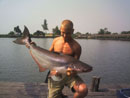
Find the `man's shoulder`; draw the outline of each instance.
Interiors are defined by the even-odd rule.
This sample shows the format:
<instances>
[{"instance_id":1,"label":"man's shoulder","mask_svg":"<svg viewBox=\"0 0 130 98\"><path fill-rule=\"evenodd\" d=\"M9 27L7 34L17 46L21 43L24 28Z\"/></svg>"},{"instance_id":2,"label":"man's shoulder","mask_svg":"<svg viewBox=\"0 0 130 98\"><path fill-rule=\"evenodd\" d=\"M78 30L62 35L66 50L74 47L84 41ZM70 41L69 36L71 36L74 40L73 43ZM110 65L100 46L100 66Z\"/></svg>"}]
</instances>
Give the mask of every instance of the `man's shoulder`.
<instances>
[{"instance_id":1,"label":"man's shoulder","mask_svg":"<svg viewBox=\"0 0 130 98\"><path fill-rule=\"evenodd\" d=\"M80 47L79 48L81 47L79 43L75 40L73 38L73 42L74 46L78 47L76 48Z\"/></svg>"},{"instance_id":2,"label":"man's shoulder","mask_svg":"<svg viewBox=\"0 0 130 98\"><path fill-rule=\"evenodd\" d=\"M54 41L62 39L61 38L61 36L54 38Z\"/></svg>"},{"instance_id":3,"label":"man's shoulder","mask_svg":"<svg viewBox=\"0 0 130 98\"><path fill-rule=\"evenodd\" d=\"M61 36L59 37L54 38L53 42L55 43L56 42L59 40L61 40Z\"/></svg>"}]
</instances>

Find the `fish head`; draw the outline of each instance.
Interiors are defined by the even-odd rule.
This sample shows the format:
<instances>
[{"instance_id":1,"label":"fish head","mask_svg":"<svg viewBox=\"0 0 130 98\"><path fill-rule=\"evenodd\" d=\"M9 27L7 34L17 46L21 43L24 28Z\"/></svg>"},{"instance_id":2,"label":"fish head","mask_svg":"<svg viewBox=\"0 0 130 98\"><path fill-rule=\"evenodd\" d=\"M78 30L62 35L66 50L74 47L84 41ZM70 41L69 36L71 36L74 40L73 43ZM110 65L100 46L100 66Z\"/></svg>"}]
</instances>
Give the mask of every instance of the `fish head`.
<instances>
[{"instance_id":1,"label":"fish head","mask_svg":"<svg viewBox=\"0 0 130 98\"><path fill-rule=\"evenodd\" d=\"M83 62L79 61L75 61L75 62L70 63L68 67L68 69L70 69L76 71L78 73L88 72L92 71L92 66L89 65Z\"/></svg>"}]
</instances>

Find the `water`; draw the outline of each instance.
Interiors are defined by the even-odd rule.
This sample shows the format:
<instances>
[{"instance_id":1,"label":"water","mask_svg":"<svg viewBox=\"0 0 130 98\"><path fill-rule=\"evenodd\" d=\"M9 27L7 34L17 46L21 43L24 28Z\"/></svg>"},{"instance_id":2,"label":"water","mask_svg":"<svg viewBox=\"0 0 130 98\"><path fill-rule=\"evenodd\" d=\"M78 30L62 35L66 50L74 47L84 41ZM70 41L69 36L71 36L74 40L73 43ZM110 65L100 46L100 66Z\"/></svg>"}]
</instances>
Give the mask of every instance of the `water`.
<instances>
[{"instance_id":1,"label":"water","mask_svg":"<svg viewBox=\"0 0 130 98\"><path fill-rule=\"evenodd\" d=\"M113 84L114 83L118 84L119 83L130 83L130 42L128 41L120 41L100 40L92 40L80 39L76 39L80 44L82 48L82 53L80 59L80 60L93 66L93 71L89 73L85 73L80 75L82 78L86 83L90 83L92 79L92 76L100 76L101 78L101 83ZM19 82L44 82L46 74L47 74L48 70L44 72L39 72L37 65L35 63L30 55L28 50L25 46L21 45L17 45L12 42L15 39L11 38L0 38L0 81ZM46 39L31 39L35 42L40 46L44 48L49 49L53 40L54 39L48 38L44 38Z\"/></svg>"}]
</instances>

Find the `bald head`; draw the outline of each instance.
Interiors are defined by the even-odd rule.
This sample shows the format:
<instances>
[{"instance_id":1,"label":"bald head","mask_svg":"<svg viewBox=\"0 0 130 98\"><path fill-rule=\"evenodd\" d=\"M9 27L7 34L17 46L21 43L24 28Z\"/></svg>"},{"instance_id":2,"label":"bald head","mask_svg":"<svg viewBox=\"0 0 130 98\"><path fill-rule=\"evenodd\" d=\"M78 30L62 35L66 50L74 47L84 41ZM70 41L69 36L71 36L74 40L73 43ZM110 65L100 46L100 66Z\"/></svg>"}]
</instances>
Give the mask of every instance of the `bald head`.
<instances>
[{"instance_id":1,"label":"bald head","mask_svg":"<svg viewBox=\"0 0 130 98\"><path fill-rule=\"evenodd\" d=\"M65 31L68 31L73 29L73 25L72 21L68 20L64 20L61 25L61 28L64 28Z\"/></svg>"},{"instance_id":2,"label":"bald head","mask_svg":"<svg viewBox=\"0 0 130 98\"><path fill-rule=\"evenodd\" d=\"M60 32L61 30L61 36L65 39L71 39L72 37L71 36L73 33L74 32L73 25L72 21L68 20L64 20L61 25Z\"/></svg>"}]
</instances>

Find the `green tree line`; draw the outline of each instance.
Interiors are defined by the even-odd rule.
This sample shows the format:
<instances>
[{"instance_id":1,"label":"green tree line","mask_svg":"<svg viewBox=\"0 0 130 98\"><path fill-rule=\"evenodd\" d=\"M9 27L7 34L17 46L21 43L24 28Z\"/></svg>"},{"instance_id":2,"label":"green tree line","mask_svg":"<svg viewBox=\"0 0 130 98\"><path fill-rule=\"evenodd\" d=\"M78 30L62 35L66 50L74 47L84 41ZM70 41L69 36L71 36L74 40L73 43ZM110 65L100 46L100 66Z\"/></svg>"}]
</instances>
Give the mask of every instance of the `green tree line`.
<instances>
[{"instance_id":1,"label":"green tree line","mask_svg":"<svg viewBox=\"0 0 130 98\"><path fill-rule=\"evenodd\" d=\"M32 36L37 37L45 37L45 36L47 33L49 29L48 26L47 20L45 18L42 25L41 23L41 25L43 29L43 31L38 30L32 34ZM17 27L14 27L14 30L9 32L8 35L9 36L21 36L22 35L21 28L20 30L19 26L15 26ZM109 34L120 34L118 33L113 33L108 30L108 28L104 28L102 29L103 28L99 29L100 30L96 33L100 35ZM58 26L54 27L52 30L53 36L60 35L60 30ZM73 36L73 37L82 35L84 33L78 32L77 32L71 36ZM121 32L119 33L121 34L130 34L130 31L123 31ZM85 34L85 35L89 35L92 34L88 32L86 33Z\"/></svg>"}]
</instances>

